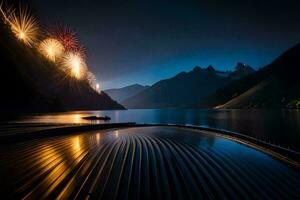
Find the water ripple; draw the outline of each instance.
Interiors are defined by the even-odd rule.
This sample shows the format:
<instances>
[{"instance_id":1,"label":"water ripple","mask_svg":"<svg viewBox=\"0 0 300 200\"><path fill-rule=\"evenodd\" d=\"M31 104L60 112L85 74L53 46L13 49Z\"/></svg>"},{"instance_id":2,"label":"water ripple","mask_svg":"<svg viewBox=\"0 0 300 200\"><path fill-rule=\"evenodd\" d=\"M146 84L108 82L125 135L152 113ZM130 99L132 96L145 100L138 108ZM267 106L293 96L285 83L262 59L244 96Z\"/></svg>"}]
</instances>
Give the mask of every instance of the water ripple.
<instances>
[{"instance_id":1,"label":"water ripple","mask_svg":"<svg viewBox=\"0 0 300 200\"><path fill-rule=\"evenodd\" d=\"M217 137L204 134L199 131L169 127L145 127L143 128L132 128L109 131L93 132L35 140L0 147L0 192L3 197L18 199L43 199L47 198L70 199L81 199L85 198L98 199L300 199L300 172L258 151L232 141Z\"/></svg>"}]
</instances>

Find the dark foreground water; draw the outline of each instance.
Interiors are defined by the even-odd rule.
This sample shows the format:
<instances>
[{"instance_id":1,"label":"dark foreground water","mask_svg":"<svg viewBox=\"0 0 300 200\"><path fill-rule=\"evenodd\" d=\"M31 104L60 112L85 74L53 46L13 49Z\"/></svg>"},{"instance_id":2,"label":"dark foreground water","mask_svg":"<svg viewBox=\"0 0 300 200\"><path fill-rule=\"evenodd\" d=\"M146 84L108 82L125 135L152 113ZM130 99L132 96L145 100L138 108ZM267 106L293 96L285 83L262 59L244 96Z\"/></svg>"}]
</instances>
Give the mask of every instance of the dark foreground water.
<instances>
[{"instance_id":1,"label":"dark foreground water","mask_svg":"<svg viewBox=\"0 0 300 200\"><path fill-rule=\"evenodd\" d=\"M198 110L170 109L143 109L139 110L109 111L93 111L71 112L46 114L30 116L26 116L19 119L18 122L61 123L104 123L101 121L91 121L82 119L83 116L96 115L108 115L113 119L109 122L126 122L149 123L162 123L185 124L205 126L233 131L247 135L278 145L295 150L300 152L300 110Z\"/></svg>"},{"instance_id":2,"label":"dark foreground water","mask_svg":"<svg viewBox=\"0 0 300 200\"><path fill-rule=\"evenodd\" d=\"M76 135L55 137L30 141L13 145L0 146L0 186L1 198L26 199L51 199L55 198L62 199L84 199L88 197L92 199L273 199L300 199L300 172L258 151L235 142L212 135L208 135L200 131L167 127L150 127L148 128L133 128L105 131L82 133Z\"/></svg>"}]
</instances>

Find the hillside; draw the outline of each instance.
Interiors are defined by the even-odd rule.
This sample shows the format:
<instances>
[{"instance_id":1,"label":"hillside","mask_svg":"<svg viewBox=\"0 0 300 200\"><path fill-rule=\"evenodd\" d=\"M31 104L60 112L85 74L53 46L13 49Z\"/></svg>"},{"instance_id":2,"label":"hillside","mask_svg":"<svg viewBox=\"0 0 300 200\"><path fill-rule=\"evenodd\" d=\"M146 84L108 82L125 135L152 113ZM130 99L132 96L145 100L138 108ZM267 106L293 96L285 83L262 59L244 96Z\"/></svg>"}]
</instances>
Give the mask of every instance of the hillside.
<instances>
[{"instance_id":1,"label":"hillside","mask_svg":"<svg viewBox=\"0 0 300 200\"><path fill-rule=\"evenodd\" d=\"M128 108L164 108L179 107L183 107L192 103L206 96L211 94L222 87L230 83L231 83L232 79L225 76L221 76L215 71L213 67L209 66L208 68L195 67L192 71L188 72L182 72L171 78L160 81L156 83L150 87L120 103Z\"/></svg>"},{"instance_id":2,"label":"hillside","mask_svg":"<svg viewBox=\"0 0 300 200\"><path fill-rule=\"evenodd\" d=\"M214 94L207 97L200 101L196 106L197 107L237 108L292 108L299 107L300 95L300 81L299 77L300 69L300 45L296 45L296 46L288 50L273 62L267 66L252 74L246 77L236 81L226 87L219 90Z\"/></svg>"},{"instance_id":3,"label":"hillside","mask_svg":"<svg viewBox=\"0 0 300 200\"><path fill-rule=\"evenodd\" d=\"M107 95L104 93L99 94L90 87L86 81L81 81L73 79L67 79L64 74L42 56L33 48L25 47L22 43L18 42L12 34L9 28L0 21L0 36L1 34L0 47L1 72L0 87L1 94L0 105L1 112L37 112L60 111L72 110L95 109L123 109L123 107L114 101Z\"/></svg>"},{"instance_id":4,"label":"hillside","mask_svg":"<svg viewBox=\"0 0 300 200\"><path fill-rule=\"evenodd\" d=\"M145 86L137 84L133 84L125 87L112 89L104 90L104 92L108 94L110 97L118 102L121 102L128 98L133 96L142 91L148 88L150 86Z\"/></svg>"}]
</instances>

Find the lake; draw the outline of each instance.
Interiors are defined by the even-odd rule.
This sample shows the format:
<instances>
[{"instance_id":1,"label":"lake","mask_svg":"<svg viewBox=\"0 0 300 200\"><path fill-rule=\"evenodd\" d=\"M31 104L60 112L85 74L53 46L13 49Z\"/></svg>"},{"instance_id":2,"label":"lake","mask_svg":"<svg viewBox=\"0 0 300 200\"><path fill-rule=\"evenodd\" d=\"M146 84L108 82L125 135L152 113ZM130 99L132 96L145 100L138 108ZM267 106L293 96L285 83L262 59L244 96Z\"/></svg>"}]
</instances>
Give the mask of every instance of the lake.
<instances>
[{"instance_id":1,"label":"lake","mask_svg":"<svg viewBox=\"0 0 300 200\"><path fill-rule=\"evenodd\" d=\"M268 142L298 151L300 151L300 110L222 110L200 109L128 109L130 110L107 111L83 111L69 112L53 113L29 115L23 116L11 122L45 123L107 123L100 121L91 121L82 119L82 117L92 115L106 115L111 117L110 122L126 122L149 123L164 123L169 124L192 125L202 126L228 130L251 136Z\"/></svg>"}]
</instances>

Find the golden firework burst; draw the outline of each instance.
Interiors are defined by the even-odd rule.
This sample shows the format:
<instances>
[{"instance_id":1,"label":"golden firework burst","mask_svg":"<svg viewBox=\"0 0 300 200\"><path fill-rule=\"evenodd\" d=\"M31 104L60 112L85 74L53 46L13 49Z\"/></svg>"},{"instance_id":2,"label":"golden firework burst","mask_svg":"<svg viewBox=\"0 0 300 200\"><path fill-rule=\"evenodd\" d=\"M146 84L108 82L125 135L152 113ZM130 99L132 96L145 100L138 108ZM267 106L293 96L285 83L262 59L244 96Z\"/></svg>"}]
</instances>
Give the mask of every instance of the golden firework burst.
<instances>
[{"instance_id":1,"label":"golden firework burst","mask_svg":"<svg viewBox=\"0 0 300 200\"><path fill-rule=\"evenodd\" d=\"M80 53L74 52L67 52L62 58L62 62L61 64L65 72L70 76L80 80L80 79L84 79L84 78L86 75L87 71L87 67L85 63L83 58L81 57Z\"/></svg>"},{"instance_id":2,"label":"golden firework burst","mask_svg":"<svg viewBox=\"0 0 300 200\"><path fill-rule=\"evenodd\" d=\"M17 38L29 46L33 46L37 41L38 34L39 28L37 20L32 16L28 8L29 7L25 7L19 6L18 12L13 12L13 13L9 20L9 23L13 32Z\"/></svg>"},{"instance_id":3,"label":"golden firework burst","mask_svg":"<svg viewBox=\"0 0 300 200\"><path fill-rule=\"evenodd\" d=\"M58 60L57 59L61 57L64 52L64 47L58 40L51 38L49 38L42 41L39 46L39 50L41 53L42 54L50 60L54 62Z\"/></svg>"}]
</instances>

